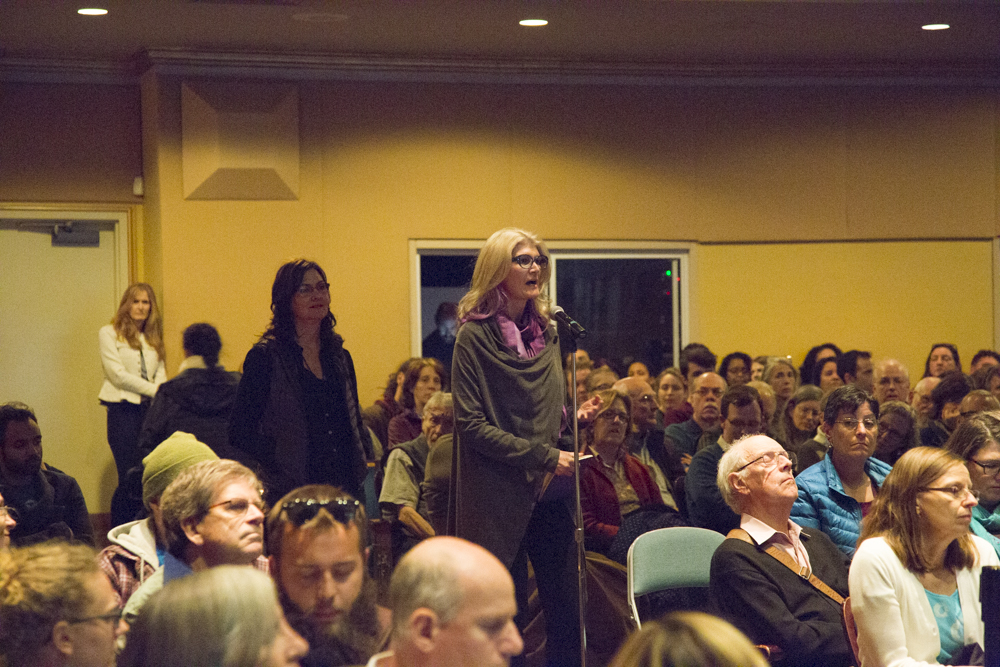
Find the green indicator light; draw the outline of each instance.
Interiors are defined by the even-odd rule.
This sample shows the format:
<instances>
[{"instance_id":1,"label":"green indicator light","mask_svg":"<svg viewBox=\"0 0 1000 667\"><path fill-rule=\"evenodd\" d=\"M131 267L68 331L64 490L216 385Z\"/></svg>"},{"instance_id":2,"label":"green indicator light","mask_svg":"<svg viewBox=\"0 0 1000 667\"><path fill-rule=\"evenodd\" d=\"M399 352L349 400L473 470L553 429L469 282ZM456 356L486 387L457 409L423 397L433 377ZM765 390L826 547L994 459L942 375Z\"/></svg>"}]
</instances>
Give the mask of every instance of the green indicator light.
<instances>
[{"instance_id":1,"label":"green indicator light","mask_svg":"<svg viewBox=\"0 0 1000 667\"><path fill-rule=\"evenodd\" d=\"M672 275L672 271L671 270L667 270L665 273L665 275L669 277L670 276Z\"/></svg>"}]
</instances>

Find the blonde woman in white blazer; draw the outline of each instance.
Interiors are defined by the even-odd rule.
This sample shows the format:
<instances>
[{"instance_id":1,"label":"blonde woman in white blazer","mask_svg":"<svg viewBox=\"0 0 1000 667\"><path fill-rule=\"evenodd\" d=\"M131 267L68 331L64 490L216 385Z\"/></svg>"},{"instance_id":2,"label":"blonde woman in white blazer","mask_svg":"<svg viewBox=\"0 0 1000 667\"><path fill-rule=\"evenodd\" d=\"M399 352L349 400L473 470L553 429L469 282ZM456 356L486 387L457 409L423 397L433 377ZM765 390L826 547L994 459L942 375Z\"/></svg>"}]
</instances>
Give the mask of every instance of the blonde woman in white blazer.
<instances>
[{"instance_id":1,"label":"blonde woman in white blazer","mask_svg":"<svg viewBox=\"0 0 1000 667\"><path fill-rule=\"evenodd\" d=\"M128 471L142 463L138 445L142 424L149 402L166 378L162 325L153 290L147 283L137 283L130 286L123 295L118 309L111 323L102 327L99 333L99 347L105 378L99 394L99 401L107 407L107 435L117 468L119 484L112 498L112 521L115 526L132 520L141 508L141 488L135 493L129 493L125 485Z\"/></svg>"},{"instance_id":2,"label":"blonde woman in white blazer","mask_svg":"<svg viewBox=\"0 0 1000 667\"><path fill-rule=\"evenodd\" d=\"M985 646L979 589L981 567L1000 565L996 552L987 542L969 533L971 510L977 503L967 468L960 458L941 448L919 447L905 453L887 476L863 524L861 540L849 573L850 601L857 625L860 667L895 667L946 664L970 664L971 645Z\"/></svg>"}]
</instances>

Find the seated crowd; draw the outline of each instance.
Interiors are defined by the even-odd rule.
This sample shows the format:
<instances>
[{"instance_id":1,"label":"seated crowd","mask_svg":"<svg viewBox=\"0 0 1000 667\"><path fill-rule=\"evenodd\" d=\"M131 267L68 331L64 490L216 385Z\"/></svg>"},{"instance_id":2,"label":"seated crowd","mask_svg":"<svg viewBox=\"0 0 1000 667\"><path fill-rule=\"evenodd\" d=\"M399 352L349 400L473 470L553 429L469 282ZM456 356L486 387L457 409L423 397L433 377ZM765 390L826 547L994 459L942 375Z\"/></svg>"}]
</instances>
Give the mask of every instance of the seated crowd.
<instances>
[{"instance_id":1,"label":"seated crowd","mask_svg":"<svg viewBox=\"0 0 1000 667\"><path fill-rule=\"evenodd\" d=\"M95 536L80 487L73 477L44 463L39 422L31 408L18 402L0 406L0 665L502 665L518 659L528 643L513 622L519 611L510 572L491 552L451 535L454 408L447 365L433 357L409 359L390 375L384 395L370 408L321 420L352 435L346 448L365 462L320 483L305 449L296 469L244 445L270 427L271 410L234 408L253 388L217 368L218 334L207 324L185 331L185 349L200 349L202 337L213 342L179 379L160 385L142 428L142 463L120 481L143 510L102 537ZM635 360L619 369L582 351L566 367L566 425L559 447L571 451L573 407L580 425L582 515L586 550L606 559L605 569L623 580L629 548L639 535L659 528L690 525L727 536L711 559L710 618L693 612L669 615L628 639L614 665L651 664L669 632L672 649L707 653L762 645L784 665L828 665L968 662L984 641L978 586L981 567L1000 564L1000 354L981 350L966 375L954 345L934 344L919 383L899 361L827 344L814 347L798 368L787 358L731 353L720 361L705 345L685 347L676 367L651 374L649 365ZM454 338L454 310L439 308L435 346L446 357ZM245 368L249 375L279 373L282 362L256 347ZM223 409L211 414L186 410L191 392ZM846 598L856 623L856 649L844 634L842 616ZM735 637L728 647L715 646L698 632ZM765 654L753 649L734 664L755 664Z\"/></svg>"}]
</instances>

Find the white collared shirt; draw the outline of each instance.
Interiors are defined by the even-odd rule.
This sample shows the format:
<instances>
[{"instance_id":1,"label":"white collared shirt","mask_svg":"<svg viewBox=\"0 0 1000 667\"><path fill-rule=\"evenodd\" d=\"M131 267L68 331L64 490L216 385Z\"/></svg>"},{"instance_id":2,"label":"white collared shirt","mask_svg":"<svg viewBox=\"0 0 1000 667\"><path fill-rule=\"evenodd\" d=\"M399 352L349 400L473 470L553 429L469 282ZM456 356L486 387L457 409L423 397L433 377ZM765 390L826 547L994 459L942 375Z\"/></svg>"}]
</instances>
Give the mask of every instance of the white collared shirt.
<instances>
[{"instance_id":1,"label":"white collared shirt","mask_svg":"<svg viewBox=\"0 0 1000 667\"><path fill-rule=\"evenodd\" d=\"M761 546L775 545L790 556L800 566L806 568L807 577L811 572L811 565L808 554L800 539L801 527L788 519L788 534L780 532L761 521L748 514L742 514L740 527L744 530Z\"/></svg>"}]
</instances>

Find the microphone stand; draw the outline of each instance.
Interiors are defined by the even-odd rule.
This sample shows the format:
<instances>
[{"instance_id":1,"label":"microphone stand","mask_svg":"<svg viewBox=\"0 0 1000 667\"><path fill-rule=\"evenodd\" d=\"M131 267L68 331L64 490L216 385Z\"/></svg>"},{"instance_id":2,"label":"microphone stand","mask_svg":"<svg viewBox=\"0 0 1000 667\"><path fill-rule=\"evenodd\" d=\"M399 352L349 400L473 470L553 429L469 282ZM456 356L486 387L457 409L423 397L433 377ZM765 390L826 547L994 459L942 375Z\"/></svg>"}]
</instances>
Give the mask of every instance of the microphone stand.
<instances>
[{"instance_id":1,"label":"microphone stand","mask_svg":"<svg viewBox=\"0 0 1000 667\"><path fill-rule=\"evenodd\" d=\"M587 584L584 533L580 486L580 448L578 428L577 401L577 359L576 355L578 339L583 338L587 335L581 327L577 328L568 326L564 328L570 333L571 368L572 372L571 383L572 390L574 462L575 537L577 549L578 597L579 630L580 634L580 661L581 667L586 667L586 624Z\"/></svg>"}]
</instances>

